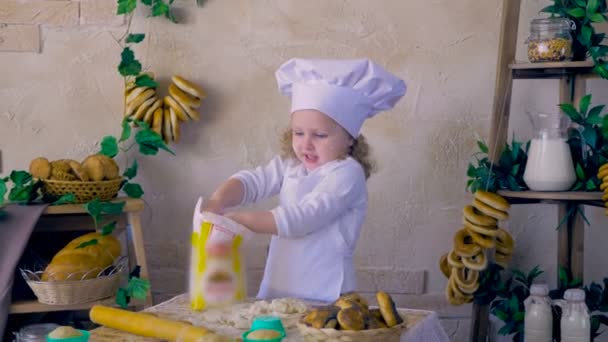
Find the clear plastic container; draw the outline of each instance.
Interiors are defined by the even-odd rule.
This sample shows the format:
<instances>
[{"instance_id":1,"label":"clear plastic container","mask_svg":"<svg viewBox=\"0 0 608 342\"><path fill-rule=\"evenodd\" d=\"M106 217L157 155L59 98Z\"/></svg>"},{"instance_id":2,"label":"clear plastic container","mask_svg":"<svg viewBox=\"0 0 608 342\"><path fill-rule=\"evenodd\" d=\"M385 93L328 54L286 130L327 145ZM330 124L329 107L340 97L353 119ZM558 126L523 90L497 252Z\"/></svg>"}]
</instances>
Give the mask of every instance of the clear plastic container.
<instances>
[{"instance_id":1,"label":"clear plastic container","mask_svg":"<svg viewBox=\"0 0 608 342\"><path fill-rule=\"evenodd\" d=\"M60 325L52 323L43 323L41 324L36 324L28 325L23 327L16 333L14 333L15 337L15 342L46 342L46 336L52 331Z\"/></svg>"},{"instance_id":2,"label":"clear plastic container","mask_svg":"<svg viewBox=\"0 0 608 342\"><path fill-rule=\"evenodd\" d=\"M562 308L562 315L560 323L561 337L561 342L588 342L591 340L590 333L590 317L588 309L585 302L585 292L581 289L568 289L564 294L564 301L558 301L558 305Z\"/></svg>"},{"instance_id":3,"label":"clear plastic container","mask_svg":"<svg viewBox=\"0 0 608 342\"><path fill-rule=\"evenodd\" d=\"M545 114L547 113L529 113L536 133L534 137L531 141L528 153L528 157L523 176L524 181L531 190L538 191L566 191L573 185L576 180L576 176L574 168L570 149L566 137L565 131L568 121L567 117L559 113Z\"/></svg>"},{"instance_id":4,"label":"clear plastic container","mask_svg":"<svg viewBox=\"0 0 608 342\"><path fill-rule=\"evenodd\" d=\"M529 342L552 342L552 317L551 300L548 296L549 291L547 284L532 284L530 291L530 295L524 302L525 307L524 330L524 341Z\"/></svg>"},{"instance_id":5,"label":"clear plastic container","mask_svg":"<svg viewBox=\"0 0 608 342\"><path fill-rule=\"evenodd\" d=\"M546 62L567 61L572 60L573 52L572 46L573 42L571 31L575 28L574 24L571 20L564 18L546 18L542 19L532 19L530 27L530 35L527 41L528 47L528 58L531 63L542 62Z\"/></svg>"}]
</instances>

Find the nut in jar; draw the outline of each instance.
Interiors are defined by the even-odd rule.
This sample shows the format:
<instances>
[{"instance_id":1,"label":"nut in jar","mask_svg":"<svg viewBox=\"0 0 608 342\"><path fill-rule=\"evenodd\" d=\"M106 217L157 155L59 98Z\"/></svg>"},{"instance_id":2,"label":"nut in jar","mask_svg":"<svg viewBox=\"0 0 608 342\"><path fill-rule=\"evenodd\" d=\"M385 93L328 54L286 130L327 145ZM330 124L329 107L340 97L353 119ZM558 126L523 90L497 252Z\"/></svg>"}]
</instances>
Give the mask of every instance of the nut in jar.
<instances>
[{"instance_id":1,"label":"nut in jar","mask_svg":"<svg viewBox=\"0 0 608 342\"><path fill-rule=\"evenodd\" d=\"M530 35L527 41L528 45L528 55L529 61L533 63L540 62L547 62L566 61L572 59L572 37L571 32L574 28L574 23L566 18L547 18L545 19L536 19L532 20L530 28Z\"/></svg>"}]
</instances>

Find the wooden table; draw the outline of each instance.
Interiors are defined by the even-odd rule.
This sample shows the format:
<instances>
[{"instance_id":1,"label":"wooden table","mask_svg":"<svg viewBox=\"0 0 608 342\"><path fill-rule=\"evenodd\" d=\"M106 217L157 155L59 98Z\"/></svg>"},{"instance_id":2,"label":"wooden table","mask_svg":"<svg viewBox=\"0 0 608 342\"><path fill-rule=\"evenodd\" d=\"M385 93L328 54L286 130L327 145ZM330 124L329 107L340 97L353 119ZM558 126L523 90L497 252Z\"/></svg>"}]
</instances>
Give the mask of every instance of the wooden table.
<instances>
[{"instance_id":1,"label":"wooden table","mask_svg":"<svg viewBox=\"0 0 608 342\"><path fill-rule=\"evenodd\" d=\"M129 259L142 268L140 274L142 278L149 279L149 273L145 253L143 234L140 215L144 208L144 201L140 199L128 198L117 198L113 202L126 201L122 214L111 218L118 221L117 227L125 227L128 234L127 241L127 246L133 254ZM92 218L84 209L82 204L69 204L65 205L50 206L45 210L33 232L45 232L78 231L86 229L94 230ZM10 314L41 312L73 310L87 310L95 304L102 304L109 305L115 301L111 298L102 301L70 305L47 305L34 300L12 302L10 308ZM152 305L152 297L149 293L144 306L148 307Z\"/></svg>"},{"instance_id":2,"label":"wooden table","mask_svg":"<svg viewBox=\"0 0 608 342\"><path fill-rule=\"evenodd\" d=\"M191 310L188 294L182 294L143 311L151 313L159 317L179 321L186 321L198 326L202 326L224 336L239 338L248 328L244 326L240 327L231 326L220 317L215 317L218 311L231 311L235 314L239 312L237 308L245 308L252 304L253 298L247 303L237 304L227 310L209 310L197 312ZM406 315L407 329L402 333L401 341L414 342L432 341L443 342L450 342L441 326L435 312L422 310L404 309L398 310ZM131 341L136 342L156 342L160 340L135 335L105 327L102 327L91 331L90 341L111 342ZM287 342L303 341L295 324L302 316L301 314L283 315L281 319L287 331L287 337L282 341Z\"/></svg>"}]
</instances>

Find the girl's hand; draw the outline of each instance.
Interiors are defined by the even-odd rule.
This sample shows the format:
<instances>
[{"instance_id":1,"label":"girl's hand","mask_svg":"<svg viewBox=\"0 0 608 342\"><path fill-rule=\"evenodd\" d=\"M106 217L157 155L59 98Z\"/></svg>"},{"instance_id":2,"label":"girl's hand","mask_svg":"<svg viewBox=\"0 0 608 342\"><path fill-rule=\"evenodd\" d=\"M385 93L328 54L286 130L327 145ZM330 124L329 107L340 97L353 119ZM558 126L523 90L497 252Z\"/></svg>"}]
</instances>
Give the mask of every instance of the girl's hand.
<instances>
[{"instance_id":1,"label":"girl's hand","mask_svg":"<svg viewBox=\"0 0 608 342\"><path fill-rule=\"evenodd\" d=\"M220 215L224 214L223 213L224 208L220 205L219 201L217 201L213 199L208 199L201 208L201 211L205 211Z\"/></svg>"}]
</instances>

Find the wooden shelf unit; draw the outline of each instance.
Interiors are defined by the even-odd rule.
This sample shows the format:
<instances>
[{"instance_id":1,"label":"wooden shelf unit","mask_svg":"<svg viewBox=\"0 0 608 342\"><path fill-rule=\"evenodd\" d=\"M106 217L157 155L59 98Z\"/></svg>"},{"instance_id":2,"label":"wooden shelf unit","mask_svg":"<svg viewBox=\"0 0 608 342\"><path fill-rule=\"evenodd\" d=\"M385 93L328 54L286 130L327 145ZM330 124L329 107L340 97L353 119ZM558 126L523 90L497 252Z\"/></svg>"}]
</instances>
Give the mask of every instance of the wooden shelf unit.
<instances>
[{"instance_id":1,"label":"wooden shelf unit","mask_svg":"<svg viewBox=\"0 0 608 342\"><path fill-rule=\"evenodd\" d=\"M128 239L132 241L130 248L133 255L130 259L140 266L140 273L142 278L149 279L149 274L145 254L143 235L140 218L140 214L144 208L144 201L140 199L126 198L117 198L113 202L126 201L122 214L112 218L118 221L118 227L125 226L128 232ZM82 204L65 204L67 205L50 206L44 211L34 232L46 232L79 231L90 225L91 219L85 211ZM114 305L114 298L110 298L93 302L69 305L50 305L41 303L36 300L17 301L10 304L9 311L10 314L17 314L41 312L83 310L90 309L94 304ZM139 303L147 307L152 305L152 297L149 293L145 303ZM117 228L117 232L123 231L123 228Z\"/></svg>"},{"instance_id":2,"label":"wooden shelf unit","mask_svg":"<svg viewBox=\"0 0 608 342\"><path fill-rule=\"evenodd\" d=\"M586 80L599 77L593 73L593 61L587 61L539 63L515 62L521 0L511 0L503 2L499 45L490 134L488 144L491 148L489 155L492 161L499 160L500 150L507 140L510 107L513 79L555 79L559 81L559 103L572 103L576 106L586 91ZM568 219L558 230L557 265L570 269L574 277L583 279L584 259L584 222L580 214ZM558 219L565 217L571 204L586 205L604 207L601 192L570 192L498 191L513 204L544 203L558 205ZM489 324L489 306L473 304L470 341L475 342L487 340Z\"/></svg>"}]
</instances>

